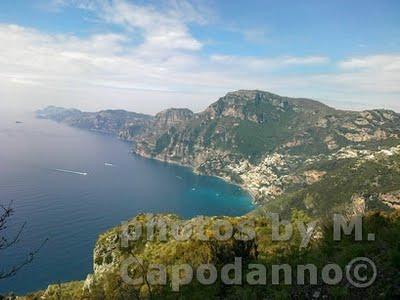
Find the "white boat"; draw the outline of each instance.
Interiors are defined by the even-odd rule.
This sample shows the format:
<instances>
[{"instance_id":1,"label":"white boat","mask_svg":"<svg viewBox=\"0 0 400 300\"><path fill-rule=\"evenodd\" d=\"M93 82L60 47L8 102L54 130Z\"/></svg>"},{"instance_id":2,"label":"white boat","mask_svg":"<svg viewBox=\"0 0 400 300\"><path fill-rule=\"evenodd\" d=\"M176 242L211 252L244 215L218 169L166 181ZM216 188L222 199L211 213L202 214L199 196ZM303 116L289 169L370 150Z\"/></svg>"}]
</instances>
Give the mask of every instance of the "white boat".
<instances>
[{"instance_id":1,"label":"white boat","mask_svg":"<svg viewBox=\"0 0 400 300\"><path fill-rule=\"evenodd\" d=\"M89 174L86 172L82 172L69 170L63 169L54 169L55 171L67 173L79 175L86 176Z\"/></svg>"},{"instance_id":2,"label":"white boat","mask_svg":"<svg viewBox=\"0 0 400 300\"><path fill-rule=\"evenodd\" d=\"M104 165L107 166L114 166L114 164L105 162Z\"/></svg>"}]
</instances>

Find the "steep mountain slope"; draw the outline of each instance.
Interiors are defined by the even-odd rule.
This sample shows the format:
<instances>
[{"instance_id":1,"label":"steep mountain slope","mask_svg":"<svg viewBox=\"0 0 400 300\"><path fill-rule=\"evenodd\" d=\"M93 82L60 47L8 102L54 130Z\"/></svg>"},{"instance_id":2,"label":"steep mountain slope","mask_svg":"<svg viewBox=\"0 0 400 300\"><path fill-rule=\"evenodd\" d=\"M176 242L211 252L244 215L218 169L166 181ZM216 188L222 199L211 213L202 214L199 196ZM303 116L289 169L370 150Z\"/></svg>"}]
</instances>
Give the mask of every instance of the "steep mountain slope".
<instances>
[{"instance_id":1,"label":"steep mountain slope","mask_svg":"<svg viewBox=\"0 0 400 300\"><path fill-rule=\"evenodd\" d=\"M265 204L265 208L269 211L279 212L282 216L290 216L292 209L298 209L307 212L310 216L317 217L328 216L335 212L351 215L356 214L363 214L368 211L387 211L393 209L400 209L400 146L378 151L360 151L355 155L345 158L323 159L310 166L305 166L304 173L308 173L311 166L314 173L324 175L318 180L313 179L307 184L298 187L279 196Z\"/></svg>"},{"instance_id":2,"label":"steep mountain slope","mask_svg":"<svg viewBox=\"0 0 400 300\"><path fill-rule=\"evenodd\" d=\"M337 159L353 155L352 151L372 151L376 151L383 147L397 146L400 135L400 115L392 111L377 110L358 112L336 110L314 100L288 98L261 91L237 91L226 95L210 106L203 112L184 122L155 130L134 137L134 151L141 155L188 165L201 173L219 176L242 185L252 192L258 202L266 202L280 195L286 190L300 184L307 184L312 176L319 178L322 173L313 173L310 165L323 159ZM305 174L300 172L306 162L310 170Z\"/></svg>"},{"instance_id":3,"label":"steep mountain slope","mask_svg":"<svg viewBox=\"0 0 400 300\"><path fill-rule=\"evenodd\" d=\"M316 101L305 99L293 99L259 91L238 91L226 95L181 126L171 126L158 134L158 139L163 138L168 135L170 143L162 149L149 147L141 142L136 143L138 150L152 156L196 164L196 159L206 149L228 152L248 159L252 162L258 162L266 154L277 152L295 154L318 154L331 152L342 147L362 143L398 138L400 119L399 115L390 111L376 111L354 112L336 110ZM141 136L141 141L146 142L147 136Z\"/></svg>"}]
</instances>

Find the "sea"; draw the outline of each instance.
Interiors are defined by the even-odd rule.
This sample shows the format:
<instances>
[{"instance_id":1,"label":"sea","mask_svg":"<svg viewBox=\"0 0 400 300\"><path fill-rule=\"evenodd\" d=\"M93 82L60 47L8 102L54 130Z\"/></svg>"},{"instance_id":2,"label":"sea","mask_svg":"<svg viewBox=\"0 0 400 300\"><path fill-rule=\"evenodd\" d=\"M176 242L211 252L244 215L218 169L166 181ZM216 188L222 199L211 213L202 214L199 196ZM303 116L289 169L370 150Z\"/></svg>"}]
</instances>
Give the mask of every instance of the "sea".
<instances>
[{"instance_id":1,"label":"sea","mask_svg":"<svg viewBox=\"0 0 400 300\"><path fill-rule=\"evenodd\" d=\"M41 248L31 263L25 266L13 277L0 280L0 293L14 292L18 295L46 288L50 284L85 279L87 274L92 272L92 252L99 234L132 218L139 213L173 213L185 218L201 215L224 215L237 216L246 214L253 209L251 196L239 187L214 177L196 175L191 169L140 157L131 153L131 145L114 137L70 127L50 120L35 119L33 112L9 112L2 110L0 114L0 204L4 206L12 205L13 214L8 220L7 227L0 232L0 237L7 237L11 242L23 226L17 243L5 250L0 250L0 272L5 272L25 261L31 252Z\"/></svg>"}]
</instances>

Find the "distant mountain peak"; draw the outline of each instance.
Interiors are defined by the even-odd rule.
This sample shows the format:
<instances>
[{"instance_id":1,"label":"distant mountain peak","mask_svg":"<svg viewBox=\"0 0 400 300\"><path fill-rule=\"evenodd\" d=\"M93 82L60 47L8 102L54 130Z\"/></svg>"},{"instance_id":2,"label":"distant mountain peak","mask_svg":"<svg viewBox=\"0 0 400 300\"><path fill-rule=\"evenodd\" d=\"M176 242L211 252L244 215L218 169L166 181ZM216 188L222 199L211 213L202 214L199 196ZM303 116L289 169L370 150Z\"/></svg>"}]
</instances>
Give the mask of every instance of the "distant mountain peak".
<instances>
[{"instance_id":1,"label":"distant mountain peak","mask_svg":"<svg viewBox=\"0 0 400 300\"><path fill-rule=\"evenodd\" d=\"M262 119L262 114L273 114L278 115L286 111L292 111L313 114L319 114L324 115L336 112L336 110L318 101L304 98L294 98L286 97L260 90L239 90L237 91L229 92L207 108L204 113L210 117L214 118L222 116L227 117L236 117L241 119L256 120Z\"/></svg>"},{"instance_id":2,"label":"distant mountain peak","mask_svg":"<svg viewBox=\"0 0 400 300\"><path fill-rule=\"evenodd\" d=\"M274 103L278 105L284 102L295 105L300 106L309 107L332 108L325 104L317 100L310 99L306 98L298 98L283 96L266 91L258 90L239 90L230 92L220 99L228 100L232 98L240 99L243 101L268 101L274 104Z\"/></svg>"},{"instance_id":3,"label":"distant mountain peak","mask_svg":"<svg viewBox=\"0 0 400 300\"><path fill-rule=\"evenodd\" d=\"M186 108L170 108L159 112L155 117L157 126L169 126L178 124L189 120L193 118L194 114L192 111Z\"/></svg>"},{"instance_id":4,"label":"distant mountain peak","mask_svg":"<svg viewBox=\"0 0 400 300\"><path fill-rule=\"evenodd\" d=\"M157 113L157 115L159 114L176 113L184 113L193 114L193 113L190 109L186 108L176 108L172 107L167 109L160 111L162 112Z\"/></svg>"},{"instance_id":5,"label":"distant mountain peak","mask_svg":"<svg viewBox=\"0 0 400 300\"><path fill-rule=\"evenodd\" d=\"M228 92L225 97L228 96L236 96L240 97L253 98L261 94L265 95L269 95L272 97L276 96L277 97L281 97L278 95L267 91L257 90L258 89L253 90L239 89L241 90L231 91L233 92Z\"/></svg>"}]
</instances>

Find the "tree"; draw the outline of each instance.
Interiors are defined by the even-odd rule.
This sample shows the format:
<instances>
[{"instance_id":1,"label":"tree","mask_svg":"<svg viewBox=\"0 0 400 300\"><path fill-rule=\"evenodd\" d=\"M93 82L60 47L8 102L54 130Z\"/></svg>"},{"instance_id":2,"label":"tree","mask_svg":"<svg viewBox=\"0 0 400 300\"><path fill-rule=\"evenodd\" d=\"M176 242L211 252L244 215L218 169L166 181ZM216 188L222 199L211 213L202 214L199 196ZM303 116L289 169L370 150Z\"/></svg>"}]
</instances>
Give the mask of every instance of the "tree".
<instances>
[{"instance_id":1,"label":"tree","mask_svg":"<svg viewBox=\"0 0 400 300\"><path fill-rule=\"evenodd\" d=\"M7 238L6 231L8 227L8 223L10 219L14 214L14 210L12 207L12 201L6 206L0 204L0 252L14 246L18 243L26 225L26 222L20 227L18 231L12 238ZM12 266L7 269L3 269L0 265L0 280L11 277L17 274L17 272L27 265L31 263L34 259L34 258L47 241L49 239L45 239L42 243L38 248L33 251L28 253L27 257L22 261L13 266Z\"/></svg>"}]
</instances>

